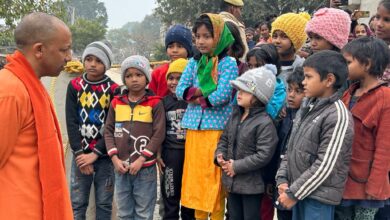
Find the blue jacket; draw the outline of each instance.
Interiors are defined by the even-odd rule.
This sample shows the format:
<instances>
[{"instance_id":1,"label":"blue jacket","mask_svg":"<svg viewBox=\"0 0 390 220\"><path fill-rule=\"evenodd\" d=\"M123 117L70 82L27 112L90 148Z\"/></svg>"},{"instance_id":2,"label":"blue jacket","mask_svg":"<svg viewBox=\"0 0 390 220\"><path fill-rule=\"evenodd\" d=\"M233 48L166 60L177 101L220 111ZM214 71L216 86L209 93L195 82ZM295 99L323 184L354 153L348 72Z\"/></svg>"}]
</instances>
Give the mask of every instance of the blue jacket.
<instances>
[{"instance_id":1,"label":"blue jacket","mask_svg":"<svg viewBox=\"0 0 390 220\"><path fill-rule=\"evenodd\" d=\"M204 109L203 110L199 104L189 104L182 120L182 127L185 128L195 130L223 130L232 111L231 103L232 101L232 93L233 89L229 82L238 77L238 70L236 62L234 58L226 56L218 61L218 80L217 89L207 97L208 103L212 106ZM184 95L187 90L192 87L199 87L199 83L197 77L197 65L198 61L192 58L187 65L182 75L176 90L177 99L184 99Z\"/></svg>"}]
</instances>

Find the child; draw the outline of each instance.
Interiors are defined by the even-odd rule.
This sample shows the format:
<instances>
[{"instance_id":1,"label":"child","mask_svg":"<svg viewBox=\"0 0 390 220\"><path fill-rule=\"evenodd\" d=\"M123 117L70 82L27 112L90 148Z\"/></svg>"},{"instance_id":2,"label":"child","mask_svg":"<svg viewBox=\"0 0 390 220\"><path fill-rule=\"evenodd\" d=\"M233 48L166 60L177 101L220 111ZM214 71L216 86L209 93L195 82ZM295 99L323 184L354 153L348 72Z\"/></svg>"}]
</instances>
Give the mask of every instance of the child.
<instances>
[{"instance_id":1,"label":"child","mask_svg":"<svg viewBox=\"0 0 390 220\"><path fill-rule=\"evenodd\" d=\"M71 80L67 88L66 105L66 119L69 142L73 152L74 156L71 169L71 197L74 216L75 219L85 219L86 211L88 206L90 191L93 182L95 189L96 219L107 219L111 218L113 192L114 188L114 173L111 161L107 155L103 134L104 126L110 103L114 95L114 91L118 86L104 73L111 67L112 53L109 47L102 42L97 41L88 45L84 51L82 56L82 60L84 64L85 73L81 76Z\"/></svg>"},{"instance_id":2,"label":"child","mask_svg":"<svg viewBox=\"0 0 390 220\"><path fill-rule=\"evenodd\" d=\"M354 38L358 38L366 36L372 36L372 33L370 29L366 24L362 23L357 25L356 24L354 31Z\"/></svg>"},{"instance_id":3,"label":"child","mask_svg":"<svg viewBox=\"0 0 390 220\"><path fill-rule=\"evenodd\" d=\"M272 43L272 38L270 36L271 27L271 23L269 22L263 22L258 25L258 29L260 34L260 36L259 40L258 45L263 44Z\"/></svg>"},{"instance_id":4,"label":"child","mask_svg":"<svg viewBox=\"0 0 390 220\"><path fill-rule=\"evenodd\" d=\"M121 72L122 80L127 89L123 94L114 98L111 104L107 118L107 123L104 136L106 143L108 155L110 156L115 168L115 195L117 200L118 212L117 214L119 219L147 219L152 220L157 194L157 181L156 158L157 150L161 145L165 136L165 113L163 105L159 97L153 95L146 87L150 80L150 65L148 60L142 56L135 55L127 58L121 63Z\"/></svg>"},{"instance_id":5,"label":"child","mask_svg":"<svg viewBox=\"0 0 390 220\"><path fill-rule=\"evenodd\" d=\"M286 154L282 160L281 164L276 176L276 180L279 194L278 203L288 209L293 208L292 220L333 219L335 205L340 203L345 182L347 178L353 133L352 117L345 106L339 98L337 91L344 83L348 73L347 64L343 56L338 52L326 50L313 54L303 63L305 78L303 82L305 96L309 98L302 105L296 116L289 140Z\"/></svg>"},{"instance_id":6,"label":"child","mask_svg":"<svg viewBox=\"0 0 390 220\"><path fill-rule=\"evenodd\" d=\"M390 90L385 82L381 81L380 78L389 62L390 55L387 45L381 40L370 37L362 37L351 42L344 47L342 51L349 65L349 79L357 81L344 94L342 99L353 115L355 136L353 140L350 170L346 184L342 202L338 209L338 219L358 219L373 220L376 212L385 205L390 203L390 191L389 176L390 168L389 164L390 158L390 143L386 137L390 126L390 107L389 103L390 95Z\"/></svg>"},{"instance_id":7,"label":"child","mask_svg":"<svg viewBox=\"0 0 390 220\"><path fill-rule=\"evenodd\" d=\"M282 79L286 86L286 79L293 71L297 66L302 66L304 59L295 54L303 45L306 41L307 37L304 31L307 22L311 17L306 13L294 14L296 13L288 13L280 16L272 23L272 31L271 29L272 42L276 47L279 55L281 67L281 72L278 76L278 78Z\"/></svg>"},{"instance_id":8,"label":"child","mask_svg":"<svg viewBox=\"0 0 390 220\"><path fill-rule=\"evenodd\" d=\"M310 39L311 49L313 53L323 50L330 50L339 51L348 43L348 39L351 27L351 19L349 15L344 11L339 9L333 8L322 8L317 11L314 15L312 19L307 23L305 30Z\"/></svg>"},{"instance_id":9,"label":"child","mask_svg":"<svg viewBox=\"0 0 390 220\"><path fill-rule=\"evenodd\" d=\"M230 82L238 91L237 101L239 105L234 107L233 112L227 125L221 137L216 150L214 158L215 164L223 168L222 183L229 193L228 198L229 207L228 211L231 220L252 219L260 219L260 213L259 209L261 202L262 195L265 191L265 184L262 177L262 169L271 159L276 147L277 139L277 135L275 127L272 120L265 111L265 106L268 102L273 94L276 81L276 67L272 65L268 64L266 66L250 70L245 73L236 80Z\"/></svg>"},{"instance_id":10,"label":"child","mask_svg":"<svg viewBox=\"0 0 390 220\"><path fill-rule=\"evenodd\" d=\"M388 19L390 19L390 0L382 0L379 4L377 10L377 12L375 20L375 26L376 24L375 33L377 38L381 39L386 42L387 46L388 45L390 44L390 27L388 24ZM381 79L387 82L390 82L390 65L385 71ZM389 214L390 216L390 212L389 210Z\"/></svg>"},{"instance_id":11,"label":"child","mask_svg":"<svg viewBox=\"0 0 390 220\"><path fill-rule=\"evenodd\" d=\"M232 22L228 21L224 22L229 29L231 33L234 38L234 42L229 48L227 54L232 57L236 59L237 67L238 67L239 75L240 75L247 71L249 69L248 68L245 62L241 62L240 58L244 56L245 48L245 47L241 38L238 26L237 26Z\"/></svg>"},{"instance_id":12,"label":"child","mask_svg":"<svg viewBox=\"0 0 390 220\"><path fill-rule=\"evenodd\" d=\"M182 206L180 207L181 188L184 158L184 152L185 136L186 130L182 128L180 124L185 111L187 107L187 103L182 100L178 100L176 96L176 88L182 74L188 62L186 59L180 58L171 63L167 72L167 84L170 94L164 97L163 100L164 107L166 114L166 136L162 145L159 162L161 173L163 172L161 188L164 205L164 214L163 219L179 219L179 210L181 214L181 219L186 220L194 219L194 210Z\"/></svg>"},{"instance_id":13,"label":"child","mask_svg":"<svg viewBox=\"0 0 390 220\"><path fill-rule=\"evenodd\" d=\"M246 28L245 31L246 36L246 40L248 47L249 50L251 50L256 44L254 40L254 38L255 30L252 28Z\"/></svg>"},{"instance_id":14,"label":"child","mask_svg":"<svg viewBox=\"0 0 390 220\"><path fill-rule=\"evenodd\" d=\"M272 64L276 66L277 70L276 78L280 72L280 67L279 58L277 50L275 46L271 44L262 44L249 51L247 55L247 62L250 69L260 67L266 64ZM267 113L271 116L271 118L275 120L278 116L281 110L285 103L286 95L286 89L284 84L281 79L277 78L276 81L275 90L269 102L267 103L266 108ZM274 177L271 178L274 179Z\"/></svg>"},{"instance_id":15,"label":"child","mask_svg":"<svg viewBox=\"0 0 390 220\"><path fill-rule=\"evenodd\" d=\"M304 89L302 83L304 79L303 67L297 67L291 75L287 79L288 86L287 95L287 102L286 115L280 123L277 128L279 140L275 154L273 159L269 164L275 164L277 169L280 163L284 156L287 149L287 144L290 134L294 119L297 113L300 108L302 101L304 97ZM277 206L277 216L278 220L292 220L292 212L289 210L285 210L282 206Z\"/></svg>"},{"instance_id":16,"label":"child","mask_svg":"<svg viewBox=\"0 0 390 220\"><path fill-rule=\"evenodd\" d=\"M167 31L165 39L166 52L171 62L177 59L182 58L188 58L192 56L192 35L189 29L182 25L178 24L173 26ZM166 74L170 64L164 64L159 67L153 70L152 74L152 78L148 88L155 93L156 96L164 97L170 93L167 87Z\"/></svg>"},{"instance_id":17,"label":"child","mask_svg":"<svg viewBox=\"0 0 390 220\"><path fill-rule=\"evenodd\" d=\"M196 45L202 56L191 59L183 73L176 90L177 97L182 100L186 100L189 104L182 121L182 127L187 129L185 149L185 158L183 171L182 192L182 205L195 209L195 218L208 219L208 212L211 212L211 219L223 219L224 209L224 199L222 195L220 178L221 170L213 164L213 156L220 136L231 113L232 87L228 82L238 77L238 71L235 59L227 55L228 48L235 41L230 31L226 26L221 16L214 14L202 14L195 22L193 29L196 40Z\"/></svg>"}]
</instances>

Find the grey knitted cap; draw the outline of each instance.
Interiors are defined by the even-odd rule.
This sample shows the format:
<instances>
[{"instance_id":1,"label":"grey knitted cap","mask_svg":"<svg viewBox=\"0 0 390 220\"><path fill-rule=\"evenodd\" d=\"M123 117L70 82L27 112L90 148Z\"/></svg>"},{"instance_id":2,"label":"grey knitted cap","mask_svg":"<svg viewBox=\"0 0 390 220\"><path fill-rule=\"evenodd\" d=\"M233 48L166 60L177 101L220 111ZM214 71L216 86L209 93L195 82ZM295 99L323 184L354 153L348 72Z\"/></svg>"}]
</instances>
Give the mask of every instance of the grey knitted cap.
<instances>
[{"instance_id":1,"label":"grey knitted cap","mask_svg":"<svg viewBox=\"0 0 390 220\"><path fill-rule=\"evenodd\" d=\"M230 81L231 85L237 89L247 92L252 94L264 104L267 105L267 104L273 95L275 87L276 82L276 78L275 76L277 72L276 66L271 64L267 64L259 68L252 69L246 72L235 80Z\"/></svg>"},{"instance_id":2,"label":"grey knitted cap","mask_svg":"<svg viewBox=\"0 0 390 220\"><path fill-rule=\"evenodd\" d=\"M100 41L97 41L90 43L85 49L82 55L82 61L84 64L85 59L88 55L92 55L95 56L101 60L105 67L105 71L106 71L111 68L112 57L113 55L111 50L107 45Z\"/></svg>"},{"instance_id":3,"label":"grey knitted cap","mask_svg":"<svg viewBox=\"0 0 390 220\"><path fill-rule=\"evenodd\" d=\"M144 73L149 83L151 80L150 64L147 58L143 56L138 55L134 55L127 58L122 62L121 67L121 77L124 84L125 82L124 78L125 76L125 72L130 68L135 68L139 70L143 73Z\"/></svg>"}]
</instances>

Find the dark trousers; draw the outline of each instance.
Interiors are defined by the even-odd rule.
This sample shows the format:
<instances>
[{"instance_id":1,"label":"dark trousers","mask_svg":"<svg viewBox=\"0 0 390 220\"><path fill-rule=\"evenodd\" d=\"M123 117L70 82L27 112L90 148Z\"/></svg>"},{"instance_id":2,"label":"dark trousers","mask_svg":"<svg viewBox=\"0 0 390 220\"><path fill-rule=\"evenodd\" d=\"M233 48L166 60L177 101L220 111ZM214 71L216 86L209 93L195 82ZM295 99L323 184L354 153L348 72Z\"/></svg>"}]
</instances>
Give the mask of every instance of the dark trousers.
<instances>
[{"instance_id":1,"label":"dark trousers","mask_svg":"<svg viewBox=\"0 0 390 220\"><path fill-rule=\"evenodd\" d=\"M384 207L379 209L375 217L375 220L390 220L390 205L388 205Z\"/></svg>"},{"instance_id":2,"label":"dark trousers","mask_svg":"<svg viewBox=\"0 0 390 220\"><path fill-rule=\"evenodd\" d=\"M248 195L241 194L229 193L228 197L229 211L228 209L229 215L229 219L232 220L246 220L261 219L259 206L260 208L261 206L262 194L258 194Z\"/></svg>"},{"instance_id":3,"label":"dark trousers","mask_svg":"<svg viewBox=\"0 0 390 220\"><path fill-rule=\"evenodd\" d=\"M194 214L194 210L181 206L180 207L181 189L182 179L184 160L184 150L176 149L169 149L165 148L162 153L162 158L165 164L164 173L162 176L161 185L161 189L164 206L164 213L163 220L179 220L179 210L181 213L181 219L186 220L191 220L195 219Z\"/></svg>"},{"instance_id":4,"label":"dark trousers","mask_svg":"<svg viewBox=\"0 0 390 220\"><path fill-rule=\"evenodd\" d=\"M298 201L295 205L292 210L292 219L295 220L334 220L335 206L326 204L313 199L306 198L306 199Z\"/></svg>"}]
</instances>

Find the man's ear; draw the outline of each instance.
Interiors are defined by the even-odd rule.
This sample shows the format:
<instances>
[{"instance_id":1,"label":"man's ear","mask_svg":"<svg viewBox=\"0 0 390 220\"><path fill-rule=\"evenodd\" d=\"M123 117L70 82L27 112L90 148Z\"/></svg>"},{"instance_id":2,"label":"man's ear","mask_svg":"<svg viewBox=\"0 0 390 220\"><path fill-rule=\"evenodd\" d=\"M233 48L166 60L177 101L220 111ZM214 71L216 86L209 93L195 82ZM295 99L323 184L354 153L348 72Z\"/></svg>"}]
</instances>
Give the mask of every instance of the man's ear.
<instances>
[{"instance_id":1,"label":"man's ear","mask_svg":"<svg viewBox=\"0 0 390 220\"><path fill-rule=\"evenodd\" d=\"M31 50L32 48L32 52L37 59L38 59L42 58L43 54L43 52L44 48L43 43L35 43L34 45L33 43Z\"/></svg>"},{"instance_id":2,"label":"man's ear","mask_svg":"<svg viewBox=\"0 0 390 220\"><path fill-rule=\"evenodd\" d=\"M329 87L334 87L332 86L336 83L336 79L335 74L331 73L328 73L326 79L325 78L326 82L326 86Z\"/></svg>"}]
</instances>

